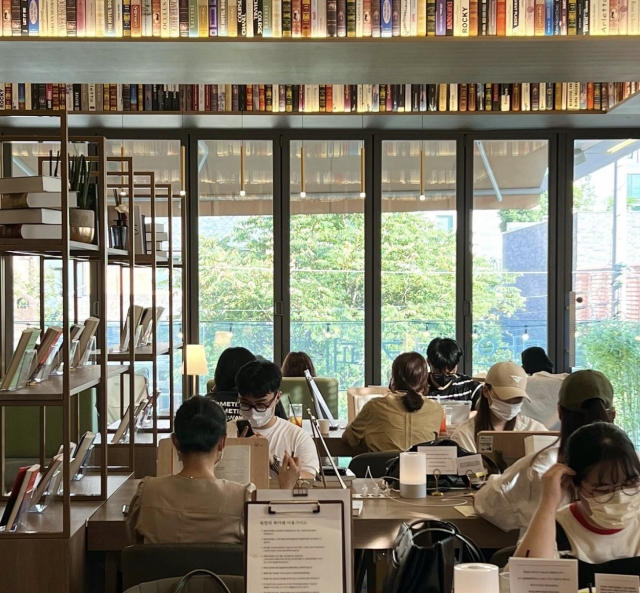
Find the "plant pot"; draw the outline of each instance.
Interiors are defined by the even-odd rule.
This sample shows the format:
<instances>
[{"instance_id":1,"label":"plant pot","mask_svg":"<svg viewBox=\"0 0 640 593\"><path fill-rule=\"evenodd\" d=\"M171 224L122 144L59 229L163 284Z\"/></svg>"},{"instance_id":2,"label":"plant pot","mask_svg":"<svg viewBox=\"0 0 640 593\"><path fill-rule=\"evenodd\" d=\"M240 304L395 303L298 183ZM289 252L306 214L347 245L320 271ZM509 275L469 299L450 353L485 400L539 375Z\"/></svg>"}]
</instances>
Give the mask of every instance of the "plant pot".
<instances>
[{"instance_id":1,"label":"plant pot","mask_svg":"<svg viewBox=\"0 0 640 593\"><path fill-rule=\"evenodd\" d=\"M122 224L122 221L118 221L118 222L110 227L110 247L112 248L124 250L128 250L128 226Z\"/></svg>"},{"instance_id":2,"label":"plant pot","mask_svg":"<svg viewBox=\"0 0 640 593\"><path fill-rule=\"evenodd\" d=\"M93 239L95 231L95 214L93 210L87 210L74 208L69 210L70 240L85 243L91 243Z\"/></svg>"}]
</instances>

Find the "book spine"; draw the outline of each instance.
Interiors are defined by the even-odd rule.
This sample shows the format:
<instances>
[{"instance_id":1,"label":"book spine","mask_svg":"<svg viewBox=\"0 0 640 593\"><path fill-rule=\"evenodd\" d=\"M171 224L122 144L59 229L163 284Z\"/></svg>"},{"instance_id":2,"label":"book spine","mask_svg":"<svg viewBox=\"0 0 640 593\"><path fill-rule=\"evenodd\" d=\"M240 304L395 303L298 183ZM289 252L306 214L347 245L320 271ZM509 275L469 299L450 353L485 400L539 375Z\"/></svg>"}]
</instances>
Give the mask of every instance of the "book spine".
<instances>
[{"instance_id":1,"label":"book spine","mask_svg":"<svg viewBox=\"0 0 640 593\"><path fill-rule=\"evenodd\" d=\"M189 0L189 37L194 38L198 37L199 30L198 15L198 0ZM155 13L154 16L154 36L156 36L155 33ZM152 0L155 4L158 0Z\"/></svg>"},{"instance_id":2,"label":"book spine","mask_svg":"<svg viewBox=\"0 0 640 593\"><path fill-rule=\"evenodd\" d=\"M372 13L372 0L363 0L363 14L362 35L365 37L372 37L373 32Z\"/></svg>"},{"instance_id":3,"label":"book spine","mask_svg":"<svg viewBox=\"0 0 640 593\"><path fill-rule=\"evenodd\" d=\"M263 18L263 29L262 36L269 38L273 37L272 16L272 0L264 0L262 8Z\"/></svg>"},{"instance_id":4,"label":"book spine","mask_svg":"<svg viewBox=\"0 0 640 593\"><path fill-rule=\"evenodd\" d=\"M629 0L628 5L629 12L628 13L628 35L636 35L640 33L639 22L640 13L639 8L639 0ZM590 26L589 30L590 34L595 34L591 32L597 28ZM593 16L597 12L593 9L590 14Z\"/></svg>"},{"instance_id":5,"label":"book spine","mask_svg":"<svg viewBox=\"0 0 640 593\"><path fill-rule=\"evenodd\" d=\"M115 0L105 0L105 35L108 37L112 37L116 35L115 14Z\"/></svg>"},{"instance_id":6,"label":"book spine","mask_svg":"<svg viewBox=\"0 0 640 593\"><path fill-rule=\"evenodd\" d=\"M545 34L545 0L535 0L535 35L540 36Z\"/></svg>"},{"instance_id":7,"label":"book spine","mask_svg":"<svg viewBox=\"0 0 640 593\"><path fill-rule=\"evenodd\" d=\"M554 11L554 0L545 0L545 35L554 35L554 17L553 19Z\"/></svg>"},{"instance_id":8,"label":"book spine","mask_svg":"<svg viewBox=\"0 0 640 593\"><path fill-rule=\"evenodd\" d=\"M311 0L300 0L301 10L301 20L300 35L306 38L311 36Z\"/></svg>"},{"instance_id":9,"label":"book spine","mask_svg":"<svg viewBox=\"0 0 640 593\"><path fill-rule=\"evenodd\" d=\"M21 5L21 0L11 0L11 20L12 36L22 36L22 28ZM66 9L66 3L65 5L65 11Z\"/></svg>"},{"instance_id":10,"label":"book spine","mask_svg":"<svg viewBox=\"0 0 640 593\"><path fill-rule=\"evenodd\" d=\"M401 36L401 0L391 0L392 16L391 15L392 29L392 37Z\"/></svg>"},{"instance_id":11,"label":"book spine","mask_svg":"<svg viewBox=\"0 0 640 593\"><path fill-rule=\"evenodd\" d=\"M12 8L11 0L1 0L1 6L2 10L1 15L2 36L12 36L12 20L11 16ZM4 94L4 89L2 89L2 90Z\"/></svg>"},{"instance_id":12,"label":"book spine","mask_svg":"<svg viewBox=\"0 0 640 593\"><path fill-rule=\"evenodd\" d=\"M301 0L292 0L291 5L291 36L297 38L301 37L302 33L302 25L301 21L302 15L302 4Z\"/></svg>"},{"instance_id":13,"label":"book spine","mask_svg":"<svg viewBox=\"0 0 640 593\"><path fill-rule=\"evenodd\" d=\"M170 37L169 32L169 0L160 0L160 37L167 39Z\"/></svg>"},{"instance_id":14,"label":"book spine","mask_svg":"<svg viewBox=\"0 0 640 593\"><path fill-rule=\"evenodd\" d=\"M356 0L346 0L346 37L356 37Z\"/></svg>"},{"instance_id":15,"label":"book spine","mask_svg":"<svg viewBox=\"0 0 640 593\"><path fill-rule=\"evenodd\" d=\"M572 36L577 34L577 0L568 0L568 35Z\"/></svg>"},{"instance_id":16,"label":"book spine","mask_svg":"<svg viewBox=\"0 0 640 593\"><path fill-rule=\"evenodd\" d=\"M453 22L454 0L446 0L446 36L453 36Z\"/></svg>"},{"instance_id":17,"label":"book spine","mask_svg":"<svg viewBox=\"0 0 640 593\"><path fill-rule=\"evenodd\" d=\"M506 11L506 0L496 0L496 36L506 36L506 20L507 16Z\"/></svg>"},{"instance_id":18,"label":"book spine","mask_svg":"<svg viewBox=\"0 0 640 593\"><path fill-rule=\"evenodd\" d=\"M436 0L436 36L445 36L447 27L446 20L446 0Z\"/></svg>"},{"instance_id":19,"label":"book spine","mask_svg":"<svg viewBox=\"0 0 640 593\"><path fill-rule=\"evenodd\" d=\"M403 37L410 36L410 0L400 0L400 35Z\"/></svg>"},{"instance_id":20,"label":"book spine","mask_svg":"<svg viewBox=\"0 0 640 593\"><path fill-rule=\"evenodd\" d=\"M78 37L86 37L86 0L77 0L76 11L76 31Z\"/></svg>"},{"instance_id":21,"label":"book spine","mask_svg":"<svg viewBox=\"0 0 640 593\"><path fill-rule=\"evenodd\" d=\"M628 35L628 19L629 13L628 4L628 0L618 0L618 35Z\"/></svg>"},{"instance_id":22,"label":"book spine","mask_svg":"<svg viewBox=\"0 0 640 593\"><path fill-rule=\"evenodd\" d=\"M168 7L169 5L169 35L171 38L175 38L179 37L180 33L179 24L179 0L169 0Z\"/></svg>"},{"instance_id":23,"label":"book spine","mask_svg":"<svg viewBox=\"0 0 640 593\"><path fill-rule=\"evenodd\" d=\"M189 37L189 0L179 0L178 10L179 16L179 37Z\"/></svg>"},{"instance_id":24,"label":"book spine","mask_svg":"<svg viewBox=\"0 0 640 593\"><path fill-rule=\"evenodd\" d=\"M427 0L417 0L417 36L421 37L425 37L427 34Z\"/></svg>"},{"instance_id":25,"label":"book spine","mask_svg":"<svg viewBox=\"0 0 640 593\"><path fill-rule=\"evenodd\" d=\"M327 9L326 16L326 21L327 37L337 37L338 33L337 28L337 0L326 0L326 5Z\"/></svg>"},{"instance_id":26,"label":"book spine","mask_svg":"<svg viewBox=\"0 0 640 593\"><path fill-rule=\"evenodd\" d=\"M609 35L619 35L619 0L609 0Z\"/></svg>"},{"instance_id":27,"label":"book spine","mask_svg":"<svg viewBox=\"0 0 640 593\"><path fill-rule=\"evenodd\" d=\"M209 28L209 37L218 37L218 4L217 0L209 0L208 4L209 12L208 22ZM210 98L210 93L208 95Z\"/></svg>"},{"instance_id":28,"label":"book spine","mask_svg":"<svg viewBox=\"0 0 640 593\"><path fill-rule=\"evenodd\" d=\"M386 38L391 37L393 33L392 18L392 0L380 0L381 4L380 21L381 37ZM338 4L339 2L342 0L338 0Z\"/></svg>"},{"instance_id":29,"label":"book spine","mask_svg":"<svg viewBox=\"0 0 640 593\"><path fill-rule=\"evenodd\" d=\"M282 37L292 37L292 0L282 0Z\"/></svg>"},{"instance_id":30,"label":"book spine","mask_svg":"<svg viewBox=\"0 0 640 593\"><path fill-rule=\"evenodd\" d=\"M28 7L28 36L39 36L40 11L39 9L38 0L29 0Z\"/></svg>"},{"instance_id":31,"label":"book spine","mask_svg":"<svg viewBox=\"0 0 640 593\"><path fill-rule=\"evenodd\" d=\"M198 37L205 38L209 36L209 0L198 0Z\"/></svg>"},{"instance_id":32,"label":"book spine","mask_svg":"<svg viewBox=\"0 0 640 593\"><path fill-rule=\"evenodd\" d=\"M426 27L426 36L435 36L436 32L436 0L426 0L426 16L427 20ZM477 7L477 0L471 0L476 3Z\"/></svg>"},{"instance_id":33,"label":"book spine","mask_svg":"<svg viewBox=\"0 0 640 593\"><path fill-rule=\"evenodd\" d=\"M115 17L116 37L123 37L123 0L114 0L115 12Z\"/></svg>"},{"instance_id":34,"label":"book spine","mask_svg":"<svg viewBox=\"0 0 640 593\"><path fill-rule=\"evenodd\" d=\"M131 0L122 0L122 33L123 37L132 37L131 28Z\"/></svg>"}]
</instances>

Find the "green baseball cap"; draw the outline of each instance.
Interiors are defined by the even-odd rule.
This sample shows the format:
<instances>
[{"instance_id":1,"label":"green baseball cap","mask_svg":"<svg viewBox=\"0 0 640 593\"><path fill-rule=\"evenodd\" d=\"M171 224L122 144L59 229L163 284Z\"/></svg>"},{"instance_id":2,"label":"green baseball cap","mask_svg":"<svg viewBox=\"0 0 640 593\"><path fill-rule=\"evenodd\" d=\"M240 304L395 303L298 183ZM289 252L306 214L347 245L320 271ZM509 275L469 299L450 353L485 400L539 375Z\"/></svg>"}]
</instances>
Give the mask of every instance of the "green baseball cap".
<instances>
[{"instance_id":1,"label":"green baseball cap","mask_svg":"<svg viewBox=\"0 0 640 593\"><path fill-rule=\"evenodd\" d=\"M562 383L559 393L559 405L568 410L576 412L581 412L583 403L591 399L600 399L604 404L606 409L612 409L614 395L612 385L608 378L602 373L594 370L581 370L569 375Z\"/></svg>"}]
</instances>

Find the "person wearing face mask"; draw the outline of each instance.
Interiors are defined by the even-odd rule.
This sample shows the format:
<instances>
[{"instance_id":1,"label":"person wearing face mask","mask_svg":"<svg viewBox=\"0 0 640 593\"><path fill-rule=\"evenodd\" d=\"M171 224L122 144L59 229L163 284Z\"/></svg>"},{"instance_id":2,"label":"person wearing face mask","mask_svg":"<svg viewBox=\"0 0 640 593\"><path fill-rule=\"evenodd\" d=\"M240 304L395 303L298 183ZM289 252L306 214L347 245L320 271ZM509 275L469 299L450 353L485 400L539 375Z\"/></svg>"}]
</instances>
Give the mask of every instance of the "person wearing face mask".
<instances>
[{"instance_id":1,"label":"person wearing face mask","mask_svg":"<svg viewBox=\"0 0 640 593\"><path fill-rule=\"evenodd\" d=\"M267 439L269 443L269 450L272 461L279 460L281 464L286 456L294 458L300 470L300 478L314 479L319 470L319 460L317 451L311 436L296 425L275 415L274 411L281 398L280 384L282 377L280 368L272 362L256 360L248 363L239 370L235 380L238 391L238 404L241 416L249 422L255 435ZM243 434L238 435L236 420L228 423L230 436L247 436Z\"/></svg>"},{"instance_id":2,"label":"person wearing face mask","mask_svg":"<svg viewBox=\"0 0 640 593\"><path fill-rule=\"evenodd\" d=\"M564 463L555 464L543 477L543 492L539 507L515 555L519 557L546 558L557 558L563 551L587 564L601 564L616 560L640 557L640 460L632 442L620 428L608 423L595 423L578 429L568 440L563 451ZM562 507L562 501L568 493L575 501Z\"/></svg>"},{"instance_id":3,"label":"person wearing face mask","mask_svg":"<svg viewBox=\"0 0 640 593\"><path fill-rule=\"evenodd\" d=\"M477 452L477 436L480 431L547 431L546 427L539 422L525 416L520 413L523 401L529 399L526 390L527 376L522 367L512 362L501 362L495 364L489 369L479 402L477 414L460 425L454 432L451 438L467 450L471 452Z\"/></svg>"},{"instance_id":4,"label":"person wearing face mask","mask_svg":"<svg viewBox=\"0 0 640 593\"><path fill-rule=\"evenodd\" d=\"M183 403L176 413L172 440L183 466L182 471L174 475L143 478L131 502L127 523L130 535L135 543L244 543L243 523L244 503L249 500L254 489L253 484L240 484L217 478L214 469L223 457L227 433L226 414L220 405L209 398L195 395ZM279 477L281 488L292 488L298 478L298 468L287 455L283 462Z\"/></svg>"},{"instance_id":5,"label":"person wearing face mask","mask_svg":"<svg viewBox=\"0 0 640 593\"><path fill-rule=\"evenodd\" d=\"M557 413L560 419L560 435L556 442L538 452L525 456L509 467L500 475L489 476L486 483L477 493L474 499L474 505L476 513L505 531L520 529L522 536L532 520L542 495L542 478L549 468L562 459L562 451L570 436L581 427L596 422L613 422L615 418L613 386L604 374L593 370L581 370L567 376L560 389Z\"/></svg>"}]
</instances>

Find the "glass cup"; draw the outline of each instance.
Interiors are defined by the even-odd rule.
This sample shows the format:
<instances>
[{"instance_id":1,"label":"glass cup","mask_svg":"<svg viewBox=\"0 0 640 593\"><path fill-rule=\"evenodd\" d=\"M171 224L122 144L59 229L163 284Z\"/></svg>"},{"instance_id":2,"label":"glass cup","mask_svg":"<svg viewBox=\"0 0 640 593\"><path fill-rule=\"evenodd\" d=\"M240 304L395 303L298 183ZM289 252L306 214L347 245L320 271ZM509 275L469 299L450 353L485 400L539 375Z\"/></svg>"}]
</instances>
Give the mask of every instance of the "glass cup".
<instances>
[{"instance_id":1,"label":"glass cup","mask_svg":"<svg viewBox=\"0 0 640 593\"><path fill-rule=\"evenodd\" d=\"M303 405L299 403L289 403L289 421L294 424L302 428L302 415Z\"/></svg>"},{"instance_id":2,"label":"glass cup","mask_svg":"<svg viewBox=\"0 0 640 593\"><path fill-rule=\"evenodd\" d=\"M447 427L451 426L452 422L452 418L453 408L450 406L444 406L445 415L446 419L446 423Z\"/></svg>"},{"instance_id":3,"label":"glass cup","mask_svg":"<svg viewBox=\"0 0 640 593\"><path fill-rule=\"evenodd\" d=\"M510 576L509 572L502 572L499 576L499 587L500 593L510 593Z\"/></svg>"}]
</instances>

